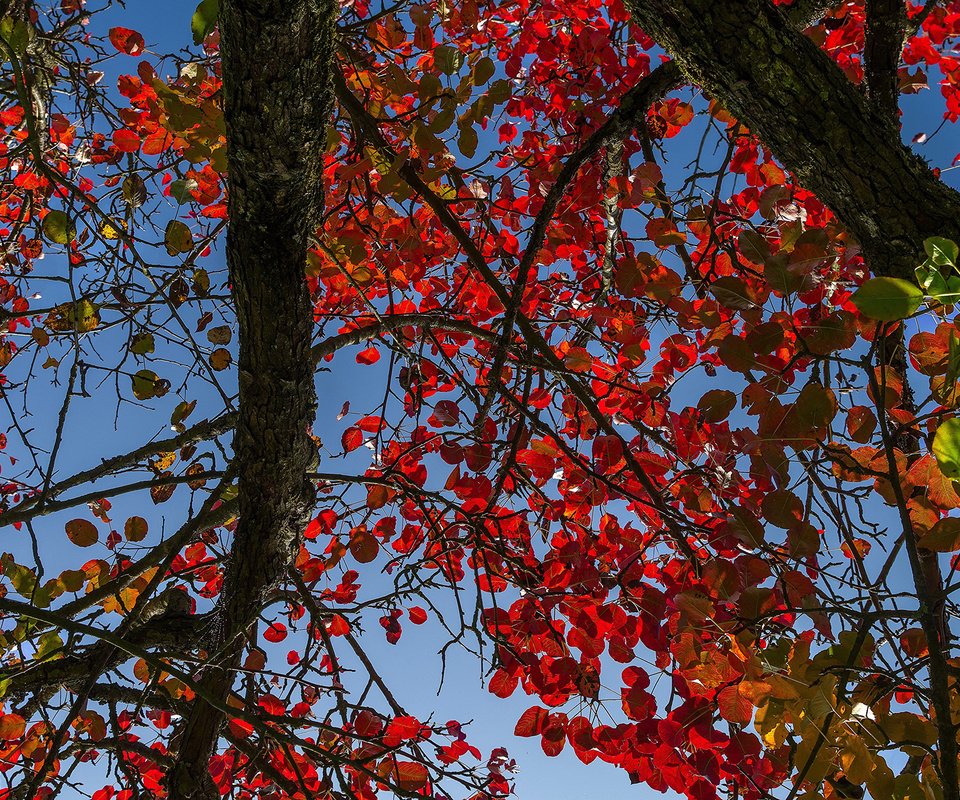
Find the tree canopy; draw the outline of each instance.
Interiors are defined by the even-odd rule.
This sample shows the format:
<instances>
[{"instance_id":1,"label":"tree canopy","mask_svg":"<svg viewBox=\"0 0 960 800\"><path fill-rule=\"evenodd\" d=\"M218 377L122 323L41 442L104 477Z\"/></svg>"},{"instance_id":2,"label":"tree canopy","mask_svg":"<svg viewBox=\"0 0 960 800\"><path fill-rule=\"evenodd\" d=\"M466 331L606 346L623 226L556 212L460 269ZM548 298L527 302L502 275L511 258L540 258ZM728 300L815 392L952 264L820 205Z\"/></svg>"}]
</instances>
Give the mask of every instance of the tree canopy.
<instances>
[{"instance_id":1,"label":"tree canopy","mask_svg":"<svg viewBox=\"0 0 960 800\"><path fill-rule=\"evenodd\" d=\"M953 634L960 566L960 196L950 183L960 155L942 156L960 116L960 0L459 0L204 0L180 21L183 42L161 48L139 27L135 4L100 0L0 0L0 425L0 800L86 796L98 800L505 798L513 789L508 749L478 750L469 725L405 705L403 684L416 680L389 651L413 625L429 631L441 669L458 649L478 664L476 691L528 699L503 732L537 739L545 754L624 769L632 782L698 800L959 800L960 657Z\"/></svg>"}]
</instances>

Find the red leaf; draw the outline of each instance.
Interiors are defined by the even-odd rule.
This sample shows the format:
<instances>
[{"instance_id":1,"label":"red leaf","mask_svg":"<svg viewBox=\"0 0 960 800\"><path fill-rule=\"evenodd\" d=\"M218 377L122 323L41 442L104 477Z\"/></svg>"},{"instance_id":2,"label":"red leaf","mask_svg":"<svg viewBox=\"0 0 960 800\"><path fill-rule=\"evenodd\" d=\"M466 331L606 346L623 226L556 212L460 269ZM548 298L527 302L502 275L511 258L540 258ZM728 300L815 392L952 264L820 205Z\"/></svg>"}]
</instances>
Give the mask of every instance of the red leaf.
<instances>
[{"instance_id":1,"label":"red leaf","mask_svg":"<svg viewBox=\"0 0 960 800\"><path fill-rule=\"evenodd\" d=\"M429 775L427 768L422 764L411 762L397 762L395 766L395 782L402 789L409 792L414 792L424 787L428 781Z\"/></svg>"},{"instance_id":2,"label":"red leaf","mask_svg":"<svg viewBox=\"0 0 960 800\"><path fill-rule=\"evenodd\" d=\"M228 727L233 736L239 739L246 739L253 731L253 725L243 720L234 718L230 720Z\"/></svg>"},{"instance_id":3,"label":"red leaf","mask_svg":"<svg viewBox=\"0 0 960 800\"><path fill-rule=\"evenodd\" d=\"M342 436L342 445L345 453L358 449L363 443L363 433L357 426L351 426L345 430Z\"/></svg>"},{"instance_id":4,"label":"red leaf","mask_svg":"<svg viewBox=\"0 0 960 800\"><path fill-rule=\"evenodd\" d=\"M418 719L412 716L399 716L390 721L387 727L386 735L401 741L418 738L421 732L422 726Z\"/></svg>"},{"instance_id":5,"label":"red leaf","mask_svg":"<svg viewBox=\"0 0 960 800\"><path fill-rule=\"evenodd\" d=\"M451 426L456 424L459 420L460 412L458 405L454 402L450 400L441 400L435 404L433 415L430 418L430 423L436 427Z\"/></svg>"},{"instance_id":6,"label":"red leaf","mask_svg":"<svg viewBox=\"0 0 960 800\"><path fill-rule=\"evenodd\" d=\"M22 716L15 714L6 714L0 718L0 741L7 741L20 738L24 734L25 726L25 721Z\"/></svg>"},{"instance_id":7,"label":"red leaf","mask_svg":"<svg viewBox=\"0 0 960 800\"><path fill-rule=\"evenodd\" d=\"M357 354L356 359L357 363L367 365L375 363L380 359L380 355L376 347L371 346Z\"/></svg>"},{"instance_id":8,"label":"red leaf","mask_svg":"<svg viewBox=\"0 0 960 800\"><path fill-rule=\"evenodd\" d=\"M287 634L286 626L282 623L278 622L274 622L266 628L263 635L266 640L274 643L279 642L286 638Z\"/></svg>"},{"instance_id":9,"label":"red leaf","mask_svg":"<svg viewBox=\"0 0 960 800\"><path fill-rule=\"evenodd\" d=\"M514 735L521 737L530 737L540 734L548 718L549 714L547 710L537 706L528 709L522 714L515 727Z\"/></svg>"},{"instance_id":10,"label":"red leaf","mask_svg":"<svg viewBox=\"0 0 960 800\"><path fill-rule=\"evenodd\" d=\"M922 629L914 627L909 629L902 634L900 641L905 653L912 658L918 658L926 656L929 650L926 637Z\"/></svg>"},{"instance_id":11,"label":"red leaf","mask_svg":"<svg viewBox=\"0 0 960 800\"><path fill-rule=\"evenodd\" d=\"M280 716L284 714L286 709L282 701L272 694L265 694L258 701L259 706L268 714L275 716Z\"/></svg>"},{"instance_id":12,"label":"red leaf","mask_svg":"<svg viewBox=\"0 0 960 800\"><path fill-rule=\"evenodd\" d=\"M748 725L752 718L753 706L739 691L738 685L728 685L719 692L717 699L720 715L729 722L741 725Z\"/></svg>"},{"instance_id":13,"label":"red leaf","mask_svg":"<svg viewBox=\"0 0 960 800\"><path fill-rule=\"evenodd\" d=\"M550 714L547 722L542 731L541 746L546 755L552 757L558 755L564 748L566 741L567 718L565 714L560 713L556 714Z\"/></svg>"},{"instance_id":14,"label":"red leaf","mask_svg":"<svg viewBox=\"0 0 960 800\"><path fill-rule=\"evenodd\" d=\"M365 526L360 526L351 532L349 548L352 555L360 564L365 564L375 560L379 552L379 544L375 537L368 531Z\"/></svg>"},{"instance_id":15,"label":"red leaf","mask_svg":"<svg viewBox=\"0 0 960 800\"><path fill-rule=\"evenodd\" d=\"M114 132L112 136L114 144L117 148L123 152L131 153L139 151L140 146L140 140L136 133L128 129L121 129Z\"/></svg>"},{"instance_id":16,"label":"red leaf","mask_svg":"<svg viewBox=\"0 0 960 800\"><path fill-rule=\"evenodd\" d=\"M489 683L489 691L498 697L505 698L511 696L518 684L518 679L514 676L502 669L498 669L494 674Z\"/></svg>"},{"instance_id":17,"label":"red leaf","mask_svg":"<svg viewBox=\"0 0 960 800\"><path fill-rule=\"evenodd\" d=\"M408 613L410 620L413 624L420 625L427 621L427 613L423 608L416 606L409 608Z\"/></svg>"},{"instance_id":18,"label":"red leaf","mask_svg":"<svg viewBox=\"0 0 960 800\"><path fill-rule=\"evenodd\" d=\"M382 418L376 415L368 415L360 419L357 423L358 428L368 433L377 433L383 428L383 422Z\"/></svg>"},{"instance_id":19,"label":"red leaf","mask_svg":"<svg viewBox=\"0 0 960 800\"><path fill-rule=\"evenodd\" d=\"M145 43L143 36L136 31L123 27L114 27L109 30L109 38L111 42L118 51L133 56L139 55L144 51Z\"/></svg>"},{"instance_id":20,"label":"red leaf","mask_svg":"<svg viewBox=\"0 0 960 800\"><path fill-rule=\"evenodd\" d=\"M383 720L371 711L365 709L358 712L354 721L354 730L359 736L367 738L375 736L383 730Z\"/></svg>"},{"instance_id":21,"label":"red leaf","mask_svg":"<svg viewBox=\"0 0 960 800\"><path fill-rule=\"evenodd\" d=\"M569 721L567 728L567 737L576 754L581 761L588 764L595 760L598 754L593 736L593 729L589 721L584 716L578 716Z\"/></svg>"},{"instance_id":22,"label":"red leaf","mask_svg":"<svg viewBox=\"0 0 960 800\"><path fill-rule=\"evenodd\" d=\"M350 625L346 618L339 614L335 614L326 625L327 632L331 637L344 636L350 632Z\"/></svg>"}]
</instances>

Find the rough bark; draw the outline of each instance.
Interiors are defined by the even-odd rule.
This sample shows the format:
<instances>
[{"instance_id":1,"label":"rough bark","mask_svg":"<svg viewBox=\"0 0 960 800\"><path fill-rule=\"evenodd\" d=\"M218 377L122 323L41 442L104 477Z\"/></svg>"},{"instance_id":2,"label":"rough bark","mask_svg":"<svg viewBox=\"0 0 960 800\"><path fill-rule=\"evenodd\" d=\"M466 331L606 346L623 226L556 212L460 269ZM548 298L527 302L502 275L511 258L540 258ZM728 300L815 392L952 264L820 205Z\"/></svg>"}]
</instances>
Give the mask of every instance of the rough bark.
<instances>
[{"instance_id":1,"label":"rough bark","mask_svg":"<svg viewBox=\"0 0 960 800\"><path fill-rule=\"evenodd\" d=\"M720 101L769 146L782 163L795 173L802 184L825 201L858 239L874 273L910 278L921 257L923 239L937 234L960 241L960 194L944 185L919 158L903 145L896 129L824 53L767 0L627 0L638 24L676 58L686 76Z\"/></svg>"},{"instance_id":2,"label":"rough bark","mask_svg":"<svg viewBox=\"0 0 960 800\"><path fill-rule=\"evenodd\" d=\"M879 112L893 124L898 122L899 79L899 67L906 31L907 20L906 7L903 0L866 0L866 24L864 54L865 78L870 99Z\"/></svg>"},{"instance_id":3,"label":"rough bark","mask_svg":"<svg viewBox=\"0 0 960 800\"><path fill-rule=\"evenodd\" d=\"M813 24L820 20L825 12L836 4L836 0L797 0L784 11L792 25L801 29Z\"/></svg>"},{"instance_id":4,"label":"rough bark","mask_svg":"<svg viewBox=\"0 0 960 800\"><path fill-rule=\"evenodd\" d=\"M210 697L226 697L248 633L262 607L293 561L315 499L306 475L317 454L308 433L316 405L311 347L313 316L304 271L307 250L323 208L322 167L326 124L332 109L331 71L335 60L334 41L337 6L329 0L223 0L219 19L229 164L229 218L227 258L239 325L239 407L234 446L239 485L239 521L226 571L215 636L199 680ZM206 768L224 720L222 712L198 700L178 737L179 757L168 782L171 800L218 797Z\"/></svg>"}]
</instances>

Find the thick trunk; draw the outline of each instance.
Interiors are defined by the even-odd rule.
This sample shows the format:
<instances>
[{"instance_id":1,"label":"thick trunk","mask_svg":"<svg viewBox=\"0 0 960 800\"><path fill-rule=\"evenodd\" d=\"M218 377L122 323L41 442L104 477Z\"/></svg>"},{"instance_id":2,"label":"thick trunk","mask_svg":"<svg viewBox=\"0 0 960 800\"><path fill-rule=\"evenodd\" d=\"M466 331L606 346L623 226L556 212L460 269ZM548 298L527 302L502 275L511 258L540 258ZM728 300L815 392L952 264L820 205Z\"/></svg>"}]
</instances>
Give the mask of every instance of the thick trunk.
<instances>
[{"instance_id":1,"label":"thick trunk","mask_svg":"<svg viewBox=\"0 0 960 800\"><path fill-rule=\"evenodd\" d=\"M227 258L239 325L239 408L234 445L239 481L239 521L226 570L216 632L201 678L203 689L221 699L229 692L248 632L265 602L293 561L313 505L314 493L306 476L317 453L308 433L316 405L311 347L313 313L304 274L307 247L318 225L323 204L322 168L326 123L332 109L331 71L334 65L334 34L337 6L328 0L225 0L221 5L220 28L229 164L229 216ZM216 796L206 772L223 720L221 713L198 699L179 737L179 758L170 778L170 796L175 800Z\"/></svg>"},{"instance_id":2,"label":"thick trunk","mask_svg":"<svg viewBox=\"0 0 960 800\"><path fill-rule=\"evenodd\" d=\"M960 195L942 183L917 156L901 143L897 129L812 41L790 25L784 15L767 0L627 0L638 24L676 58L687 77L721 102L766 143L785 166L830 207L858 239L875 274L913 278L913 269L922 259L923 239L936 235L960 240Z\"/></svg>"}]
</instances>

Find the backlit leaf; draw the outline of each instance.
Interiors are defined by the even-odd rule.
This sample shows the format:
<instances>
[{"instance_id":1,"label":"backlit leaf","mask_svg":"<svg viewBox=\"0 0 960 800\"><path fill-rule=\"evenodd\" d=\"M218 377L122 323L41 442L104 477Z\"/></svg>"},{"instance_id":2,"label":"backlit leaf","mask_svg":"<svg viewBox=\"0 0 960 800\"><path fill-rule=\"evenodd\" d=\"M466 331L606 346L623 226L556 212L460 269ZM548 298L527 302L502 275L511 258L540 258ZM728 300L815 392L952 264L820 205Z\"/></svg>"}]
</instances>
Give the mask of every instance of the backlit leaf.
<instances>
[{"instance_id":1,"label":"backlit leaf","mask_svg":"<svg viewBox=\"0 0 960 800\"><path fill-rule=\"evenodd\" d=\"M44 236L51 242L62 245L68 245L76 236L76 228L74 223L66 213L58 210L54 210L47 213L43 219L42 228Z\"/></svg>"},{"instance_id":2,"label":"backlit leaf","mask_svg":"<svg viewBox=\"0 0 960 800\"><path fill-rule=\"evenodd\" d=\"M909 317L917 311L923 300L924 294L916 285L902 279L889 277L878 277L870 279L860 286L850 299L863 315L881 321L897 321Z\"/></svg>"},{"instance_id":3,"label":"backlit leaf","mask_svg":"<svg viewBox=\"0 0 960 800\"><path fill-rule=\"evenodd\" d=\"M200 45L204 40L212 31L216 25L219 12L219 0L203 0L197 7L191 19L191 30L193 34L194 44Z\"/></svg>"},{"instance_id":4,"label":"backlit leaf","mask_svg":"<svg viewBox=\"0 0 960 800\"><path fill-rule=\"evenodd\" d=\"M168 255L173 256L188 252L193 248L193 238L192 233L187 225L178 220L170 220L165 229L164 242Z\"/></svg>"},{"instance_id":5,"label":"backlit leaf","mask_svg":"<svg viewBox=\"0 0 960 800\"><path fill-rule=\"evenodd\" d=\"M935 435L932 448L934 457L941 472L949 478L960 478L960 418L951 418L940 424Z\"/></svg>"},{"instance_id":6,"label":"backlit leaf","mask_svg":"<svg viewBox=\"0 0 960 800\"><path fill-rule=\"evenodd\" d=\"M97 529L92 523L87 520L81 519L75 519L66 523L65 527L66 533L71 542L80 547L90 547L98 541L99 535Z\"/></svg>"}]
</instances>

